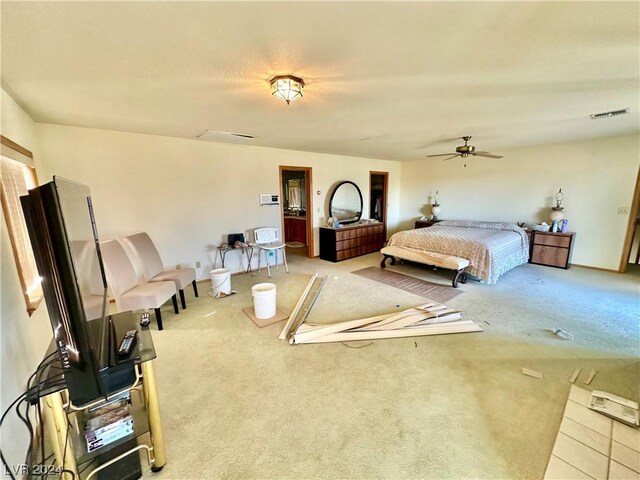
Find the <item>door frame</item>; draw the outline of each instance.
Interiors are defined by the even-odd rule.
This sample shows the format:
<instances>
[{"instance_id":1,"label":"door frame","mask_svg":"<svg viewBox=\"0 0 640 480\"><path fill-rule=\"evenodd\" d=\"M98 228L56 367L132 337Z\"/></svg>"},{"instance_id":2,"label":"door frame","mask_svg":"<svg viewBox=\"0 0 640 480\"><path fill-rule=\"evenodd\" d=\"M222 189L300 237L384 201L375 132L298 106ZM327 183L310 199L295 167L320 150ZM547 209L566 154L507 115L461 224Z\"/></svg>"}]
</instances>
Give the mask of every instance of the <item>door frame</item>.
<instances>
[{"instance_id":1,"label":"door frame","mask_svg":"<svg viewBox=\"0 0 640 480\"><path fill-rule=\"evenodd\" d=\"M636 183L628 220L627 228L618 272L621 273L625 273L627 268L630 253L633 246L632 242L636 226L636 218L638 217L638 213L640 200L640 168L636 179Z\"/></svg>"},{"instance_id":2,"label":"door frame","mask_svg":"<svg viewBox=\"0 0 640 480\"><path fill-rule=\"evenodd\" d=\"M307 242L308 258L314 258L314 239L313 216L313 197L312 193L313 187L313 182L312 167L298 166L291 166L279 165L279 182L280 198L284 200L283 181L282 171L302 171L306 173L305 177L306 191L306 230ZM282 201L280 210L281 222L281 229L283 241L284 241L284 206Z\"/></svg>"},{"instance_id":3,"label":"door frame","mask_svg":"<svg viewBox=\"0 0 640 480\"><path fill-rule=\"evenodd\" d=\"M383 229L385 241L387 240L387 231L388 209L388 194L389 172L377 171L369 171L369 202L371 202L372 181L371 180L372 175L380 175L384 177L383 184L383 205L384 203L383 211ZM369 215L371 219L372 213L370 210Z\"/></svg>"}]
</instances>

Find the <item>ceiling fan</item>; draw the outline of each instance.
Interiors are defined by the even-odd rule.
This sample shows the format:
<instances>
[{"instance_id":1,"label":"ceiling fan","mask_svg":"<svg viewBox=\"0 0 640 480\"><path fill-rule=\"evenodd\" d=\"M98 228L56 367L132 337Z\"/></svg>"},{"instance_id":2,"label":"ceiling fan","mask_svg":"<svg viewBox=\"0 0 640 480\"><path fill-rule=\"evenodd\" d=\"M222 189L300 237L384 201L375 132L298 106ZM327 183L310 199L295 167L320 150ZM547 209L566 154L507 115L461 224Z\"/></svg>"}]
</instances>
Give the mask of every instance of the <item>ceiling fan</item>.
<instances>
[{"instance_id":1,"label":"ceiling fan","mask_svg":"<svg viewBox=\"0 0 640 480\"><path fill-rule=\"evenodd\" d=\"M468 145L468 141L473 137L470 136L460 137L464 140L465 144L456 148L456 153L446 153L442 154L426 155L426 157L430 157L449 156L443 160L445 161L452 158L459 157L466 158L470 156L478 156L498 159L503 158L503 156L492 154L488 152L482 151L476 151L474 146Z\"/></svg>"}]
</instances>

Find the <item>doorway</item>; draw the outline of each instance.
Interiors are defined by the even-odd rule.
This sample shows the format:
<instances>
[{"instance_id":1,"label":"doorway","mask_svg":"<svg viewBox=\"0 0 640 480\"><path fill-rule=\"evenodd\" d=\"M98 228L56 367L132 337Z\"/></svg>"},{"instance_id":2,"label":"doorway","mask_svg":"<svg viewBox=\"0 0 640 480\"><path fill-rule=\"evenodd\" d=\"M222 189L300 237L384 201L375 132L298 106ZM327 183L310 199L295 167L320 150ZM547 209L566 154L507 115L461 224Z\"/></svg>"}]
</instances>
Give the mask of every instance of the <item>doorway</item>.
<instances>
[{"instance_id":1,"label":"doorway","mask_svg":"<svg viewBox=\"0 0 640 480\"><path fill-rule=\"evenodd\" d=\"M310 258L314 257L313 215L312 192L312 167L280 166L279 173L281 196L282 239L287 245L287 254L300 254Z\"/></svg>"},{"instance_id":2,"label":"doorway","mask_svg":"<svg viewBox=\"0 0 640 480\"><path fill-rule=\"evenodd\" d=\"M371 219L375 219L383 223L384 235L386 241L387 227L387 213L388 179L388 172L370 171L370 176L369 215Z\"/></svg>"},{"instance_id":3,"label":"doorway","mask_svg":"<svg viewBox=\"0 0 640 480\"><path fill-rule=\"evenodd\" d=\"M628 225L619 268L619 273L625 273L630 266L633 272L637 273L640 268L638 266L640 263L640 169L636 181L636 185L629 214Z\"/></svg>"}]
</instances>

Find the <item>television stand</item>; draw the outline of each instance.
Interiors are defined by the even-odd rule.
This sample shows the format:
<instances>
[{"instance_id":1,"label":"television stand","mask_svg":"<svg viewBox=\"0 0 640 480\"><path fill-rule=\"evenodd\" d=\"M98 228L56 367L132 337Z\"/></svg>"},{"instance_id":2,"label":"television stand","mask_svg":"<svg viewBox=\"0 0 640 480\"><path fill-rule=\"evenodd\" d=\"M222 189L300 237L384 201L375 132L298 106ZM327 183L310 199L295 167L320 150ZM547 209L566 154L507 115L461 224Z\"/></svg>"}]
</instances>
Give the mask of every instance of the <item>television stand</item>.
<instances>
[{"instance_id":1,"label":"television stand","mask_svg":"<svg viewBox=\"0 0 640 480\"><path fill-rule=\"evenodd\" d=\"M37 391L34 387L28 394L31 403L39 403L47 418L45 423L47 439L52 446L56 462L56 466L65 470L59 478L66 479L79 479L90 480L101 472L128 456L141 450L145 451L152 471L160 471L166 463L166 453L158 397L154 364L156 354L149 327L141 327L138 322L139 316L129 312L113 315L112 319L119 331L138 330L137 355L134 361L135 383L110 394L109 399L129 391L134 432L93 451L88 452L84 435L83 412L106 401L101 397L92 402L77 406L70 401L66 383L55 381L54 386ZM43 375L44 379L55 378L61 372L56 368L50 368ZM56 350L52 341L47 354Z\"/></svg>"}]
</instances>

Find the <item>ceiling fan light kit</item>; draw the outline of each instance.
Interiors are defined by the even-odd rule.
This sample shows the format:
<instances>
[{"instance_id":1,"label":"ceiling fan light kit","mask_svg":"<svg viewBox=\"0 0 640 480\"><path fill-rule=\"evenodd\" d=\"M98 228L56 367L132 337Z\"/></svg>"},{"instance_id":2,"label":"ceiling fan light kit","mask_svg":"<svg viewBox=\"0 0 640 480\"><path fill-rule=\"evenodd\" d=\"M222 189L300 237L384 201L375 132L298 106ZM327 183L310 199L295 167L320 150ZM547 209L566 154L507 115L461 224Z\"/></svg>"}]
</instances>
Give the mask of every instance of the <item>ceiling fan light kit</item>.
<instances>
[{"instance_id":1,"label":"ceiling fan light kit","mask_svg":"<svg viewBox=\"0 0 640 480\"><path fill-rule=\"evenodd\" d=\"M292 101L303 97L303 93L304 83L303 79L292 75L275 76L270 82L271 86L271 92L274 97L284 100L288 105Z\"/></svg>"}]
</instances>

